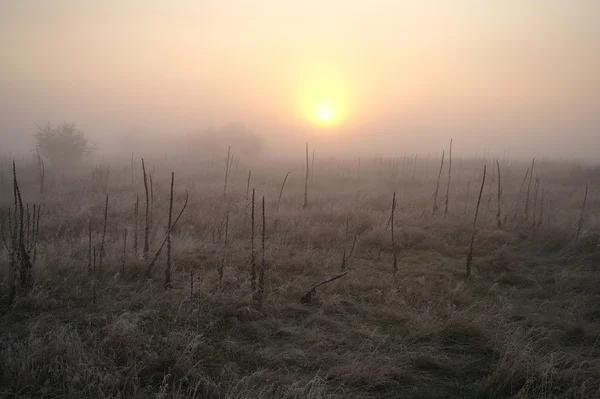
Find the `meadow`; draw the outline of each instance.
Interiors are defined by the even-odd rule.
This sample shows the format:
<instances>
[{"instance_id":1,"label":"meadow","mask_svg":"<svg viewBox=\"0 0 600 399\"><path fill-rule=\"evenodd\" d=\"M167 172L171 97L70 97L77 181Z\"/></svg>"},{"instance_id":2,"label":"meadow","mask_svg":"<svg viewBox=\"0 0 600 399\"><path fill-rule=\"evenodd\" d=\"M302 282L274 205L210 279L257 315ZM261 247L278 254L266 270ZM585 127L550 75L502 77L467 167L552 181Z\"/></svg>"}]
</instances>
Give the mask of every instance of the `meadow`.
<instances>
[{"instance_id":1,"label":"meadow","mask_svg":"<svg viewBox=\"0 0 600 399\"><path fill-rule=\"evenodd\" d=\"M15 164L23 212L15 198L12 157L0 160L0 202L3 236L0 251L0 397L149 398L600 398L600 168L563 161L483 157L453 159L450 172L448 152L440 170L441 155L337 159L319 156L304 159L304 148L296 161L252 161L236 157L234 150L209 159L169 155L145 157L146 185L139 153L131 159L98 159L70 169L41 164L36 156L19 157ZM467 257L472 243L472 269L467 277Z\"/></svg>"}]
</instances>

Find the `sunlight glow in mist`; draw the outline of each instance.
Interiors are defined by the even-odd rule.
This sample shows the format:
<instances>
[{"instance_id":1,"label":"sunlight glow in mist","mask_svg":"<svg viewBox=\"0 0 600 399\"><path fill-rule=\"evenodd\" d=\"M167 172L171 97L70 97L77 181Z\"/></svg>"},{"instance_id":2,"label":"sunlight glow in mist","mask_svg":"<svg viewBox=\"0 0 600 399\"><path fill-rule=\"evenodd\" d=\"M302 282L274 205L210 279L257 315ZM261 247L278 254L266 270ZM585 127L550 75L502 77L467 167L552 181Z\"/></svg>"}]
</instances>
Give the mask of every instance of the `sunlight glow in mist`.
<instances>
[{"instance_id":1,"label":"sunlight glow in mist","mask_svg":"<svg viewBox=\"0 0 600 399\"><path fill-rule=\"evenodd\" d=\"M322 104L317 107L317 111L318 115L322 121L326 122L330 120L334 115L334 113L333 109L330 104Z\"/></svg>"},{"instance_id":2,"label":"sunlight glow in mist","mask_svg":"<svg viewBox=\"0 0 600 399\"><path fill-rule=\"evenodd\" d=\"M168 2L140 0L81 1L77 0L20 0L0 2L0 140L3 148L20 142L29 147L34 124L71 122L102 139L112 134L116 139L131 126L162 132L182 132L239 121L262 133L268 141L281 143L304 142L306 133L321 134L321 139L358 138L343 141L363 151L386 151L394 146L431 151L451 133L463 146L491 146L490 139L505 147L545 144L547 149L563 154L565 145L576 152L598 148L600 115L596 110L600 101L600 53L597 49L600 35L600 0L512 0L494 1L466 0L382 0L369 3L357 0L303 1L259 0L215 0Z\"/></svg>"},{"instance_id":3,"label":"sunlight glow in mist","mask_svg":"<svg viewBox=\"0 0 600 399\"><path fill-rule=\"evenodd\" d=\"M350 99L351 95L350 85L338 73L327 71L324 69L318 71L303 79L300 84L298 105L300 118L305 123L319 128L336 127L347 123L351 117L352 112Z\"/></svg>"}]
</instances>

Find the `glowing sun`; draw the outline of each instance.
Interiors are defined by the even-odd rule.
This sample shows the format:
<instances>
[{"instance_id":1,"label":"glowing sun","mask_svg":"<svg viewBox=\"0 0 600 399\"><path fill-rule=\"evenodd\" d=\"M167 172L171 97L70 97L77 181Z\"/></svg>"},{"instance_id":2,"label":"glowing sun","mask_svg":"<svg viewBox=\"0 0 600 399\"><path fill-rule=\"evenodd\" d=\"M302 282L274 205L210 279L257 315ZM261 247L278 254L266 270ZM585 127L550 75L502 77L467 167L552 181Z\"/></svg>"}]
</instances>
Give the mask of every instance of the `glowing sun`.
<instances>
[{"instance_id":1,"label":"glowing sun","mask_svg":"<svg viewBox=\"0 0 600 399\"><path fill-rule=\"evenodd\" d=\"M335 115L333 108L330 104L319 104L316 109L316 113L318 117L323 122L328 122L333 120Z\"/></svg>"},{"instance_id":2,"label":"glowing sun","mask_svg":"<svg viewBox=\"0 0 600 399\"><path fill-rule=\"evenodd\" d=\"M346 123L351 113L350 97L348 87L348 82L344 79L340 73L336 73L322 69L308 75L299 80L300 87L297 93L297 107L299 116L306 122L308 122L314 126L322 128L336 128Z\"/></svg>"}]
</instances>

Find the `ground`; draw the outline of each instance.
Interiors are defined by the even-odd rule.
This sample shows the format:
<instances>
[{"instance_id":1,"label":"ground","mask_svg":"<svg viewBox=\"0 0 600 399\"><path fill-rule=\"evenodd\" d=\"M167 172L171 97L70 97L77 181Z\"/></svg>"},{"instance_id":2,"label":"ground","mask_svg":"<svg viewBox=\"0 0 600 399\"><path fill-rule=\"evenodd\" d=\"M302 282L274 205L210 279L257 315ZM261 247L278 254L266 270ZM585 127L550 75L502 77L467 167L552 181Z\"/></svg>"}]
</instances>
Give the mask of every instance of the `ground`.
<instances>
[{"instance_id":1,"label":"ground","mask_svg":"<svg viewBox=\"0 0 600 399\"><path fill-rule=\"evenodd\" d=\"M112 161L65 171L47 166L43 192L35 159L17 159L17 173L24 202L43 204L31 288L20 288L11 304L10 238L0 254L2 284L0 324L0 397L144 398L151 397L294 398L600 398L600 271L598 174L591 169L560 162L537 162L531 187L526 175L527 163L501 161L501 228L497 227L497 165L490 159L454 160L446 214L447 161L441 176L435 216L432 209L439 165L419 158L367 159L339 162L317 159L308 181L308 207L303 207L305 173L300 163L233 161L225 188L225 170L206 160L146 158L147 173L153 172L149 257L143 260L145 197L140 165L131 170L126 162ZM265 293L262 305L253 298L251 283L251 189L256 188L255 255L258 273L262 265L262 199L265 195ZM172 233L172 289L165 289L166 247L148 276L148 266L167 234L171 170L175 173L173 220L190 194L188 204ZM10 159L2 162L0 203L6 223L8 207L14 206ZM488 167L476 228L472 274L466 277L466 261L484 164ZM315 284L346 271L347 275L317 288L309 304L299 300ZM93 246L99 254L95 266L89 267L88 224L91 220ZM134 253L134 206L139 195L138 252ZM109 200L104 256L100 259L106 192ZM393 192L397 195L392 249L390 222ZM290 175L278 202L282 181L287 171ZM127 229L128 239L123 263L123 237ZM589 193L582 213L585 185L589 183ZM394 251L399 267L394 275ZM248 190L248 169L252 171Z\"/></svg>"}]
</instances>

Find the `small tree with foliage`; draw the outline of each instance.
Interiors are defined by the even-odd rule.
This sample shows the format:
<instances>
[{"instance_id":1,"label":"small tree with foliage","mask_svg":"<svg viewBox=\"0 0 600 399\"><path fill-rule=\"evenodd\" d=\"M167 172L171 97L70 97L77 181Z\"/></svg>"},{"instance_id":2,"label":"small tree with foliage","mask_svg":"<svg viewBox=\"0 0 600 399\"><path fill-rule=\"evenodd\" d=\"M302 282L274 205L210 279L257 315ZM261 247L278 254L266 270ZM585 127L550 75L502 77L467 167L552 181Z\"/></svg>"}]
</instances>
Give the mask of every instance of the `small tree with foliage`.
<instances>
[{"instance_id":1,"label":"small tree with foliage","mask_svg":"<svg viewBox=\"0 0 600 399\"><path fill-rule=\"evenodd\" d=\"M84 156L92 153L96 148L88 142L89 140L82 131L78 130L74 124L64 123L55 127L48 123L43 127L38 126L38 131L35 135L36 145L41 155L53 163L62 164L71 164L81 162Z\"/></svg>"}]
</instances>

